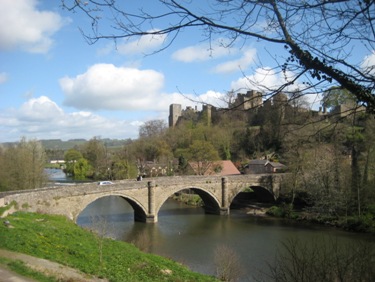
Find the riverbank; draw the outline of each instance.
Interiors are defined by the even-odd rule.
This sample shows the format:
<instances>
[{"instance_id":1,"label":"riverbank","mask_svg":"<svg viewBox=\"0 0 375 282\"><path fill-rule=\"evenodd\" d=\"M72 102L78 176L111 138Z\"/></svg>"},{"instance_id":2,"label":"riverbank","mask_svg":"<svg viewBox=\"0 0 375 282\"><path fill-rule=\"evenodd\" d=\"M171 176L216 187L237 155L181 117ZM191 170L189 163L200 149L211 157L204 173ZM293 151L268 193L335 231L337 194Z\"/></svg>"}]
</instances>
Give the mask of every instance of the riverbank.
<instances>
[{"instance_id":1,"label":"riverbank","mask_svg":"<svg viewBox=\"0 0 375 282\"><path fill-rule=\"evenodd\" d=\"M331 215L327 215L316 213L311 212L303 210L296 210L292 209L290 205L282 204L278 206L273 206L267 209L266 214L270 216L292 220L298 222L305 222L320 225L328 226L337 228L345 231L362 233L366 233L375 234L375 217L371 214L365 214L361 216L350 216L342 217Z\"/></svg>"},{"instance_id":2,"label":"riverbank","mask_svg":"<svg viewBox=\"0 0 375 282\"><path fill-rule=\"evenodd\" d=\"M333 227L346 231L362 233L368 233L375 234L375 218L372 214L368 214L360 216L351 216L343 217L323 215L303 210L295 210L288 204L282 203L278 205L273 205L269 203L261 203L249 201L246 195L236 200L231 206L231 208L242 210L250 216L263 217L268 216L283 219L291 220L297 222L302 222ZM191 206L195 206L199 207L205 205L198 194L180 192L172 197L175 200Z\"/></svg>"},{"instance_id":3,"label":"riverbank","mask_svg":"<svg viewBox=\"0 0 375 282\"><path fill-rule=\"evenodd\" d=\"M78 226L64 217L39 214L18 212L3 219L6 224L0 224L0 249L21 253L61 264L65 267L70 267L87 276L110 281L217 281L214 277L192 272L186 267L174 261L155 255L141 252L134 245L105 238ZM61 281L76 281L73 277ZM55 274L50 275L59 281Z\"/></svg>"}]
</instances>

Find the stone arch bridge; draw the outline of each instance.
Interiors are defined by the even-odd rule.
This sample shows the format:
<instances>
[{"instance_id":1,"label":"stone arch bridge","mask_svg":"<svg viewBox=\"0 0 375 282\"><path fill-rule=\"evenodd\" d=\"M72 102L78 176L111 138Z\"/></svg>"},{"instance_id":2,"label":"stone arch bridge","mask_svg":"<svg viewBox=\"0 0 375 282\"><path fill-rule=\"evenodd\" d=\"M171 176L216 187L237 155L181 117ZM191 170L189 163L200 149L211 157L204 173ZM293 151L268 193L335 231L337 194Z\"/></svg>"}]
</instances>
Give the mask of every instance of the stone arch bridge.
<instances>
[{"instance_id":1,"label":"stone arch bridge","mask_svg":"<svg viewBox=\"0 0 375 282\"><path fill-rule=\"evenodd\" d=\"M97 183L89 183L77 185L51 187L39 189L4 193L0 194L0 206L8 205L14 201L17 210L65 215L71 220L76 221L80 213L91 203L100 198L108 196L118 196L127 200L134 210L134 216L136 221L148 222L157 222L159 210L166 200L175 193L187 189L191 189L203 199L205 212L221 215L229 214L232 201L238 194L246 188L251 188L254 190L262 190L268 193L276 200L281 192L280 189L282 174L249 174L247 175L236 175L223 177L217 176L181 176L152 178L141 181L129 180L118 181L111 185L97 185Z\"/></svg>"}]
</instances>

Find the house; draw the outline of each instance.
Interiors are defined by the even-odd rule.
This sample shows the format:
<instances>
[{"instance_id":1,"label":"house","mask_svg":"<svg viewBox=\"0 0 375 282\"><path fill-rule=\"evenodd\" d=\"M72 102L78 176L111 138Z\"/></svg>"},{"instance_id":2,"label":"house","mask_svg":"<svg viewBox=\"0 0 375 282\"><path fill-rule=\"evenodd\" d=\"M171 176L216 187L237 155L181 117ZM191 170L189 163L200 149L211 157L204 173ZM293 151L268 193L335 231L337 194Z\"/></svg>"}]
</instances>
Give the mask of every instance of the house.
<instances>
[{"instance_id":1,"label":"house","mask_svg":"<svg viewBox=\"0 0 375 282\"><path fill-rule=\"evenodd\" d=\"M154 177L172 175L174 171L173 166L173 164L167 163L158 163L149 161L144 164L140 170L139 175L150 177Z\"/></svg>"},{"instance_id":2,"label":"house","mask_svg":"<svg viewBox=\"0 0 375 282\"><path fill-rule=\"evenodd\" d=\"M205 176L213 175L218 176L237 175L241 174L240 172L235 166L232 161L228 160L220 160L222 161L218 161L196 162L188 162L188 171L190 174L201 175L207 175Z\"/></svg>"},{"instance_id":3,"label":"house","mask_svg":"<svg viewBox=\"0 0 375 282\"><path fill-rule=\"evenodd\" d=\"M277 173L284 172L287 170L287 166L281 163L277 162L272 162L266 159L264 160L252 160L245 166L244 171L245 174L251 174L272 173Z\"/></svg>"}]
</instances>

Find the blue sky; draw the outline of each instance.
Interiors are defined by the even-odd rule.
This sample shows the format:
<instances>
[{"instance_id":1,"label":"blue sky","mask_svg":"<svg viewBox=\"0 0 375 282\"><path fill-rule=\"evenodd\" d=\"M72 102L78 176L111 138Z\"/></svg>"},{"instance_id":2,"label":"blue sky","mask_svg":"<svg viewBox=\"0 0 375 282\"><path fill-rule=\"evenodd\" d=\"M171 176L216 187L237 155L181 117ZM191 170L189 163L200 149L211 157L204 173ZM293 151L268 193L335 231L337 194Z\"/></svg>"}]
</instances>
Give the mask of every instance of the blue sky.
<instances>
[{"instance_id":1,"label":"blue sky","mask_svg":"<svg viewBox=\"0 0 375 282\"><path fill-rule=\"evenodd\" d=\"M186 31L166 50L150 56L145 55L157 50L161 47L166 38L161 36L152 38L146 37L117 42L117 46L111 41L100 41L93 45L87 44L78 28L88 29L91 25L88 19L61 9L59 1L13 0L0 0L1 5L0 16L0 142L18 141L22 136L31 139L53 139L58 138L64 140L79 138L89 139L93 137L125 139L138 137L139 126L145 121L155 119L164 119L167 123L169 104L178 103L184 106L197 106L199 110L201 105L190 100L197 100L220 106L227 90L252 88L243 73L267 85L282 83L282 78L271 71L266 72L259 69L259 58L262 58L262 66L271 67L273 62L267 62L264 54L270 51L276 52L278 46L266 46L261 42L250 41L240 48L221 48L220 43L224 38L214 38L212 42L213 52L208 51L209 43L197 37L197 31Z\"/></svg>"}]
</instances>

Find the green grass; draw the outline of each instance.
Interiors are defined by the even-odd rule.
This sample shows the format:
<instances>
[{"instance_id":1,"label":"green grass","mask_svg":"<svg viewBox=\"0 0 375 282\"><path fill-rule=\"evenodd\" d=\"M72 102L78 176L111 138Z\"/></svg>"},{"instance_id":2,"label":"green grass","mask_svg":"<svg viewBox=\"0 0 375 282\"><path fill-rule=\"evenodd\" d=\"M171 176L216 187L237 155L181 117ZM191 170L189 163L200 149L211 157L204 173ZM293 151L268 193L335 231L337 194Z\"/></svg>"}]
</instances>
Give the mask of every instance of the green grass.
<instances>
[{"instance_id":1,"label":"green grass","mask_svg":"<svg viewBox=\"0 0 375 282\"><path fill-rule=\"evenodd\" d=\"M124 242L100 238L95 234L76 225L65 217L31 213L18 212L7 217L13 228L9 228L1 223L0 230L0 248L23 253L57 262L80 270L85 273L108 279L110 281L216 281L214 277L204 275L192 272L186 267L176 262L156 255L144 253L132 245Z\"/></svg>"}]
</instances>

